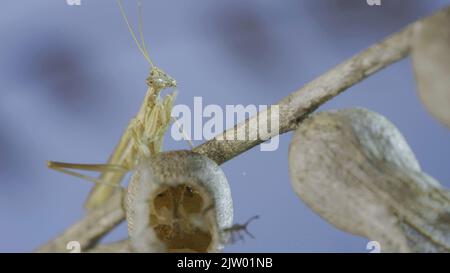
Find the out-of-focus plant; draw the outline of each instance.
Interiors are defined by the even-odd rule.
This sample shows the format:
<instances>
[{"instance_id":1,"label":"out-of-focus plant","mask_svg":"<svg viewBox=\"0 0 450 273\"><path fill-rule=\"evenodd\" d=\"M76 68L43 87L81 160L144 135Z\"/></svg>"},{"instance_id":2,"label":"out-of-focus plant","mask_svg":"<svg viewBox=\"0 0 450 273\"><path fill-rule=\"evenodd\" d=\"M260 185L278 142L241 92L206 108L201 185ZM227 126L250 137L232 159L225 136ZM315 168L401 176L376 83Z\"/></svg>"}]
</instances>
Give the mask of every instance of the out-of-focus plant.
<instances>
[{"instance_id":1,"label":"out-of-focus plant","mask_svg":"<svg viewBox=\"0 0 450 273\"><path fill-rule=\"evenodd\" d=\"M228 140L223 136L245 133L250 136L256 128L249 126L269 111L261 112L190 151L178 151L158 154L148 165L145 160L135 173L127 191L117 190L99 206L88 211L85 217L38 250L42 252L65 252L67 242L74 240L79 241L83 251L99 252L108 251L122 252L141 251L218 251L226 240L225 231L230 230L232 211L231 197L225 177L219 165L278 134L295 130L289 153L289 164L293 188L300 198L318 214L339 229L381 242L382 251L403 252L450 252L450 193L434 179L422 171L412 151L396 127L379 114L359 108L312 114L320 106L350 87L389 65L408 56L412 57L419 94L428 110L443 124L450 126L450 6L433 15L418 21L354 56L278 102L281 127L276 132L270 131L255 140ZM128 222L130 239L106 245L97 244L99 240L126 218ZM178 225L169 224L175 211L185 216Z\"/></svg>"}]
</instances>

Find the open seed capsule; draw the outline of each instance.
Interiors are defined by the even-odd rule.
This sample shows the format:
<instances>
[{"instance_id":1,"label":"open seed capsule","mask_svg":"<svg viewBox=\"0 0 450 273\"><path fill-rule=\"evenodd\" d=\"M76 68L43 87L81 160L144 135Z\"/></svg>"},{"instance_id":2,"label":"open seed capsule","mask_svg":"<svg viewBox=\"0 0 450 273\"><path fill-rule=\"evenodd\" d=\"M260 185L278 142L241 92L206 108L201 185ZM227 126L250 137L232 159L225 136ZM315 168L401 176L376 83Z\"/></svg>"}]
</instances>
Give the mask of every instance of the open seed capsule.
<instances>
[{"instance_id":1,"label":"open seed capsule","mask_svg":"<svg viewBox=\"0 0 450 273\"><path fill-rule=\"evenodd\" d=\"M126 204L128 230L133 251L144 252L215 252L221 250L226 239L222 230L232 225L233 211L231 193L227 180L223 172L215 162L204 156L190 151L172 151L158 154L153 158L145 160L139 164L132 177L128 189Z\"/></svg>"}]
</instances>

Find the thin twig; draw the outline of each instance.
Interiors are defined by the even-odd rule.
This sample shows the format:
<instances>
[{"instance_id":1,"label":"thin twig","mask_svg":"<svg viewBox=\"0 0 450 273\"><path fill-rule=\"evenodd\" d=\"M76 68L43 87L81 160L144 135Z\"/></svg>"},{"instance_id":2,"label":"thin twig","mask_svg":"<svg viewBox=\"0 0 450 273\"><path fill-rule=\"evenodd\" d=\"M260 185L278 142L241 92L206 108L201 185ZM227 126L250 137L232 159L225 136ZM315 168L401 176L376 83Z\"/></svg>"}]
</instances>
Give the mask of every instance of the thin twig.
<instances>
[{"instance_id":1,"label":"thin twig","mask_svg":"<svg viewBox=\"0 0 450 273\"><path fill-rule=\"evenodd\" d=\"M69 252L66 248L69 241L76 241L80 243L82 253L90 249L106 234L124 220L125 216L125 212L122 205L124 195L123 191L117 190L103 206L88 212L85 217L70 227L60 235L38 249L37 252Z\"/></svg>"},{"instance_id":2,"label":"thin twig","mask_svg":"<svg viewBox=\"0 0 450 273\"><path fill-rule=\"evenodd\" d=\"M327 73L317 78L300 89L292 93L277 103L279 107L279 118L280 122L279 135L295 129L299 122L323 104L340 93L378 71L387 66L395 62L404 58L408 55L410 46L410 35L412 26L408 26L404 30L393 35L381 42L376 44L334 68ZM249 124L256 122L258 117L261 113L258 114L240 123L211 140L193 149L195 151L206 156L220 164L225 162L242 153L263 142L262 139L268 139L275 136L276 132L270 131L256 140L247 140L243 141L231 140L219 140L216 138L223 139L227 135L239 134L244 132L248 133Z\"/></svg>"},{"instance_id":3,"label":"thin twig","mask_svg":"<svg viewBox=\"0 0 450 273\"><path fill-rule=\"evenodd\" d=\"M383 68L408 56L410 48L412 29L422 21L418 21L411 24L399 32L392 35L349 59L278 102L280 118L280 126L279 135L296 128L301 121L320 106L343 91L354 85ZM86 251L92 248L99 239L122 221L126 217L117 194L115 194L111 200L101 208L88 212L84 219L70 227L66 232L39 249L40 252L60 252L65 251L66 243L71 240L78 240ZM267 139L275 136L275 132L270 131L265 135L261 135L259 140L217 140L226 135L235 135L245 132L249 135L247 130L258 130L248 125L256 121L262 112L252 117L199 146L195 147L193 150L210 158L219 164L223 163L261 143L263 139ZM439 12L444 12L450 9L448 6ZM433 18L436 14L424 19L425 20Z\"/></svg>"}]
</instances>

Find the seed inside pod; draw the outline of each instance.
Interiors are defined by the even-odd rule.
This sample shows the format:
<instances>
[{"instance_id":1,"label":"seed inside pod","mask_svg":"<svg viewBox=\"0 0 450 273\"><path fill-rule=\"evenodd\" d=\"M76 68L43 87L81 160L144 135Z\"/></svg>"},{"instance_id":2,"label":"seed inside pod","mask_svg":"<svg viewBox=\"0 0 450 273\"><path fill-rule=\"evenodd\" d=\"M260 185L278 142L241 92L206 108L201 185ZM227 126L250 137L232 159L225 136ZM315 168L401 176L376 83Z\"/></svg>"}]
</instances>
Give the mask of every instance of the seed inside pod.
<instances>
[{"instance_id":1,"label":"seed inside pod","mask_svg":"<svg viewBox=\"0 0 450 273\"><path fill-rule=\"evenodd\" d=\"M221 250L226 239L226 234L221 231L232 225L232 216L233 212L231 194L225 175L218 165L206 157L190 151L175 151L158 154L155 158L144 160L135 171L128 186L127 203L126 207L128 227L132 247L135 251L150 252L215 252Z\"/></svg>"}]
</instances>

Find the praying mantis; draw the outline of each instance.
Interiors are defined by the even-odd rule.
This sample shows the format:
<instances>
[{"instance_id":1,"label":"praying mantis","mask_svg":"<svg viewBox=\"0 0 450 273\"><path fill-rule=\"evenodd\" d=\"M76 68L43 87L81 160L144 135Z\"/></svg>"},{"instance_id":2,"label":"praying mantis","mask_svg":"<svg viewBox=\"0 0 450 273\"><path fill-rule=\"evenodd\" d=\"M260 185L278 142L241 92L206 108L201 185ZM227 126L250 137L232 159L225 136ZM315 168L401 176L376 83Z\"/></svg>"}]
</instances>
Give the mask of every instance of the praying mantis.
<instances>
[{"instance_id":1,"label":"praying mantis","mask_svg":"<svg viewBox=\"0 0 450 273\"><path fill-rule=\"evenodd\" d=\"M132 118L106 164L83 164L49 161L47 165L51 169L96 183L85 204L86 209L93 210L102 206L115 192L117 188L126 191L125 208L130 241L136 251L158 251L168 252L181 250L208 251L219 251L235 233L242 237L239 232L243 230L252 237L246 229L248 224L253 218L243 225L232 225L233 209L231 194L225 175L215 162L204 156L191 151L175 151L161 154L164 135L172 120L178 122L170 116L176 92L171 93L161 98L160 93L165 89L177 87L176 80L154 65L149 56L142 29L142 4L138 0L138 25L141 43L128 20L120 0L116 0L122 16L135 43L150 66L150 71L146 81L148 89L136 117ZM134 173L126 190L120 184L128 172ZM100 177L96 178L77 172L79 171L92 171L101 173ZM193 146L179 125L182 136ZM154 248L154 242L166 246L163 248Z\"/></svg>"},{"instance_id":2,"label":"praying mantis","mask_svg":"<svg viewBox=\"0 0 450 273\"><path fill-rule=\"evenodd\" d=\"M150 66L150 71L146 81L148 88L142 104L137 114L129 123L119 142L110 156L107 164L84 164L68 163L52 161L47 162L48 168L58 171L90 181L96 184L92 190L84 206L89 210L100 206L111 196L116 188L121 188L120 184L127 172L133 170L141 157L150 158L158 153L162 150L163 137L171 121L171 111L176 94L176 92L170 93L161 99L160 94L164 89L177 87L177 83L173 78L157 67L153 63L149 56L142 29L142 4L138 0L138 25L141 43L138 39L127 17L124 9L120 0L116 0L129 31L138 48ZM102 173L98 179L76 172L79 171L92 171Z\"/></svg>"}]
</instances>

